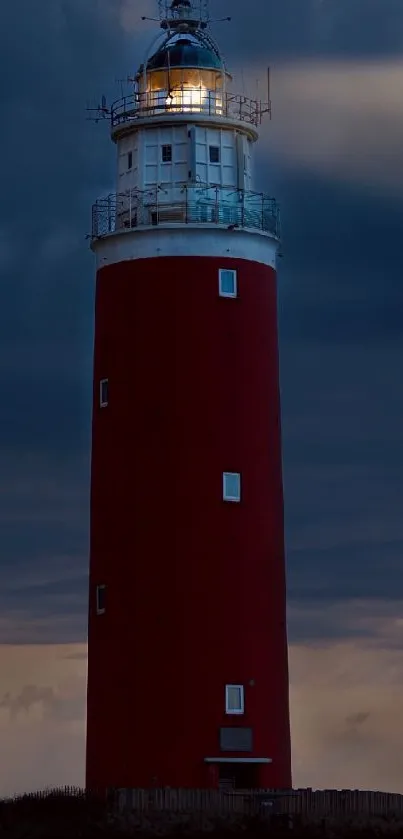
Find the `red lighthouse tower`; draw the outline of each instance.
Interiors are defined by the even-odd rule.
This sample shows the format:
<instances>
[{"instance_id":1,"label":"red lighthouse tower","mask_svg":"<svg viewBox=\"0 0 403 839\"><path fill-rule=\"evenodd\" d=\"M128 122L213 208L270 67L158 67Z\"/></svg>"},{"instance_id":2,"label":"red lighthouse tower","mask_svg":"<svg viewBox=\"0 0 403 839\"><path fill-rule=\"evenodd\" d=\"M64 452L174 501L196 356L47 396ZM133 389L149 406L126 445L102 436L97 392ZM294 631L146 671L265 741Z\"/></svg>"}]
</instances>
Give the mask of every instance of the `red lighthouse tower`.
<instances>
[{"instance_id":1,"label":"red lighthouse tower","mask_svg":"<svg viewBox=\"0 0 403 839\"><path fill-rule=\"evenodd\" d=\"M255 190L261 179L254 169L254 147L265 106L231 92L231 78L209 30L206 0L160 0L161 42L149 52L134 81L130 95L111 106L111 135L117 150L117 191L94 205L92 245L97 261L92 448L87 757L87 787L214 787L229 779L238 787L290 788L291 777L276 288L276 258L279 242L278 212L274 200Z\"/></svg>"}]
</instances>

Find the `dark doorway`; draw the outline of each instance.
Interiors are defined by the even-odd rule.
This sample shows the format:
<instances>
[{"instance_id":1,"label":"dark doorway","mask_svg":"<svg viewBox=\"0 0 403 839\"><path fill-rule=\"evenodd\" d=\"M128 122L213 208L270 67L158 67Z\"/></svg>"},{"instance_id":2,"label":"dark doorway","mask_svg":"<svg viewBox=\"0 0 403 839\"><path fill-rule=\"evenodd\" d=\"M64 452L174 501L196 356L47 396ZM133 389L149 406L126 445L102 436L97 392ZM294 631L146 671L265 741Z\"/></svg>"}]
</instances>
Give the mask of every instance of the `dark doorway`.
<instances>
[{"instance_id":1,"label":"dark doorway","mask_svg":"<svg viewBox=\"0 0 403 839\"><path fill-rule=\"evenodd\" d=\"M259 788L259 767L257 764L243 763L223 763L219 765L219 782L220 788L241 789L250 789Z\"/></svg>"}]
</instances>

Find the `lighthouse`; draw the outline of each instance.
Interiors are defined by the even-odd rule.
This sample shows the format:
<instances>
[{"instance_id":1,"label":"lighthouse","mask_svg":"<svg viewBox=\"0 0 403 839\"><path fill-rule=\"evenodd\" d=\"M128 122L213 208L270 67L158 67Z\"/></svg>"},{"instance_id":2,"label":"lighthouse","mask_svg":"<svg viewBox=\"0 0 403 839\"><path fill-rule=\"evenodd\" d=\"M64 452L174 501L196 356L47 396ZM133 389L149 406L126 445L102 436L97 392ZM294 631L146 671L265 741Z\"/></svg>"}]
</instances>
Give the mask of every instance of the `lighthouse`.
<instances>
[{"instance_id":1,"label":"lighthouse","mask_svg":"<svg viewBox=\"0 0 403 839\"><path fill-rule=\"evenodd\" d=\"M254 159L259 127L271 104L249 99L233 90L231 75L210 31L207 0L160 0L158 35L131 81L128 95L101 111L109 117L117 163L115 191L94 203L92 215L92 247L96 260L96 281L91 479L86 783L88 788L220 788L291 788L291 768L276 277L280 230L277 202L261 192L262 178Z\"/></svg>"}]
</instances>

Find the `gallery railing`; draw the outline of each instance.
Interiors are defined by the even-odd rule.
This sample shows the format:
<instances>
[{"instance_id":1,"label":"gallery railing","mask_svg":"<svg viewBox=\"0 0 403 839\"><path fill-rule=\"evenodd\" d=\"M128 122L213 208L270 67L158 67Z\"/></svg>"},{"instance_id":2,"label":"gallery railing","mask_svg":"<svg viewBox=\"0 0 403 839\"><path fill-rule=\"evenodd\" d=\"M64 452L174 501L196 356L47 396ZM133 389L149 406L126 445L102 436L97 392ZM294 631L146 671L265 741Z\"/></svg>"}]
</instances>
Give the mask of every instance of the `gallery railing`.
<instances>
[{"instance_id":1,"label":"gallery railing","mask_svg":"<svg viewBox=\"0 0 403 839\"><path fill-rule=\"evenodd\" d=\"M148 92L136 92L132 95L121 98L113 103L110 110L112 128L144 118L180 113L187 114L222 117L244 122L257 126L261 124L263 114L271 112L271 103L263 103L257 100L252 100L244 96L221 91L213 91L197 88L180 88L172 91L163 90Z\"/></svg>"},{"instance_id":2,"label":"gallery railing","mask_svg":"<svg viewBox=\"0 0 403 839\"><path fill-rule=\"evenodd\" d=\"M280 238L280 222L278 205L274 199L263 194L220 187L189 187L185 186L181 189L175 188L169 192L162 189L144 192L136 190L113 194L97 200L92 209L92 240L97 239L120 231L171 224L212 225L234 229L257 230L271 235L276 238Z\"/></svg>"}]
</instances>

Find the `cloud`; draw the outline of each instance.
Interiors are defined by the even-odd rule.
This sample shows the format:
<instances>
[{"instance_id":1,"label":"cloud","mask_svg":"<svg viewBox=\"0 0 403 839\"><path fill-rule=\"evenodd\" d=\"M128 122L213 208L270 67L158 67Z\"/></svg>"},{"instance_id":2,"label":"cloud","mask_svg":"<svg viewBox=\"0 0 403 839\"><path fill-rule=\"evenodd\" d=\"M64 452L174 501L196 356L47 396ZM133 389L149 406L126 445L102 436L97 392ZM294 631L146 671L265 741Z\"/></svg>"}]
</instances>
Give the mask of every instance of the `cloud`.
<instances>
[{"instance_id":1,"label":"cloud","mask_svg":"<svg viewBox=\"0 0 403 839\"><path fill-rule=\"evenodd\" d=\"M340 182L357 184L367 192L368 197L380 190L385 194L401 197L403 192L403 119L400 104L403 87L403 62L337 62L323 61L275 66L273 73L273 121L264 132L265 141L282 163Z\"/></svg>"},{"instance_id":2,"label":"cloud","mask_svg":"<svg viewBox=\"0 0 403 839\"><path fill-rule=\"evenodd\" d=\"M4 694L0 702L0 709L8 709L12 718L22 711L26 713L35 705L39 703L46 705L53 700L54 694L53 689L49 687L38 687L34 685L26 685L17 696L13 696L9 693Z\"/></svg>"},{"instance_id":3,"label":"cloud","mask_svg":"<svg viewBox=\"0 0 403 839\"><path fill-rule=\"evenodd\" d=\"M380 595L369 598L364 592L360 595L343 597L341 593L331 591L327 597L318 598L317 591L313 590L304 597L299 596L290 598L288 606L288 628L289 638L292 646L309 646L313 649L324 644L328 645L350 641L359 644L362 649L371 650L396 651L403 648L402 600L392 597L385 599Z\"/></svg>"},{"instance_id":4,"label":"cloud","mask_svg":"<svg viewBox=\"0 0 403 839\"><path fill-rule=\"evenodd\" d=\"M136 4L130 0L122 0L119 4L119 21L122 28L129 35L136 34L141 38L148 38L150 31L154 33L156 28L154 23L150 21L142 21L143 16L157 18L157 4L146 0L136 0ZM136 62L140 65L142 58Z\"/></svg>"},{"instance_id":5,"label":"cloud","mask_svg":"<svg viewBox=\"0 0 403 839\"><path fill-rule=\"evenodd\" d=\"M3 192L9 197L0 206L0 269L2 276L0 295L0 352L3 395L2 438L7 446L20 445L30 437L30 447L44 445L36 433L51 404L54 413L57 403L64 405L58 422L52 423L67 439L69 428L86 421L77 409L81 402L81 370L90 368L92 349L92 257L84 237L89 229L92 197L97 194L100 180L112 178L113 160L101 131L86 119L86 100L101 90L109 73L113 84L119 58L117 5L103 0L92 3L77 0L44 0L37 9L27 0L17 0L5 8L0 35L0 54L4 70L0 75L0 101L7 116L0 141L0 170ZM17 409L15 391L20 395ZM28 66L30 83L26 84ZM36 399L31 397L35 385Z\"/></svg>"},{"instance_id":6,"label":"cloud","mask_svg":"<svg viewBox=\"0 0 403 839\"><path fill-rule=\"evenodd\" d=\"M290 666L292 687L291 692L291 706L294 777L294 786L311 786L315 788L355 788L402 792L403 762L402 754L403 738L400 734L398 723L403 695L403 669L401 661L401 650L374 649L370 646L366 647L359 641L336 644L323 643L315 647L301 646L291 647Z\"/></svg>"},{"instance_id":7,"label":"cloud","mask_svg":"<svg viewBox=\"0 0 403 839\"><path fill-rule=\"evenodd\" d=\"M382 0L382 14L380 13L379 0L253 0L246 15L244 0L213 0L210 4L211 18L215 20L232 15L232 24L212 24L219 42L224 44L227 56L231 62L242 61L245 69L253 56L262 55L268 62L279 57L290 59L318 56L366 57L400 55L403 35L403 16L400 0ZM142 14L156 17L157 0L146 0L133 4L128 0L120 4L122 24L129 33L137 33L139 26L139 19Z\"/></svg>"},{"instance_id":8,"label":"cloud","mask_svg":"<svg viewBox=\"0 0 403 839\"><path fill-rule=\"evenodd\" d=\"M0 761L0 796L56 786L84 784L86 670L85 645L41 646L28 646L0 646L0 667L2 674L2 688L4 693L0 701L0 735L2 743L2 753L7 755L7 760Z\"/></svg>"},{"instance_id":9,"label":"cloud","mask_svg":"<svg viewBox=\"0 0 403 839\"><path fill-rule=\"evenodd\" d=\"M3 643L23 643L28 638L34 643L77 641L86 637L88 590L88 570L89 464L88 457L77 456L53 458L52 453L32 454L0 451L2 481L0 485L2 550L0 566L0 638Z\"/></svg>"},{"instance_id":10,"label":"cloud","mask_svg":"<svg viewBox=\"0 0 403 839\"><path fill-rule=\"evenodd\" d=\"M53 262L70 257L72 253L82 246L82 237L79 237L78 232L73 226L69 227L60 226L47 233L41 242L38 256L39 262Z\"/></svg>"},{"instance_id":11,"label":"cloud","mask_svg":"<svg viewBox=\"0 0 403 839\"><path fill-rule=\"evenodd\" d=\"M402 465L403 450L399 417L403 409L403 399L396 360L401 350L398 339L389 343L376 333L358 345L344 341L342 327L339 340L333 336L326 341L314 333L317 321L305 299L305 308L295 289L301 317L311 335L303 339L300 333L281 343L285 509L289 596L292 606L325 602L328 610L333 601L389 599L393 602L400 587L403 531L399 502L403 490ZM331 627L334 635L346 632L346 623L340 611L334 618ZM308 628L294 625L292 640L297 640ZM320 621L315 629L312 616L311 629L315 637L325 630ZM295 305L291 299L284 309L284 318ZM392 307L392 290L386 283L381 292L390 295ZM329 282L328 291L330 308L332 287Z\"/></svg>"},{"instance_id":12,"label":"cloud","mask_svg":"<svg viewBox=\"0 0 403 839\"><path fill-rule=\"evenodd\" d=\"M4 226L0 231L0 276L5 276L7 272L12 267L15 262L16 256L16 242L13 238L12 234L8 227Z\"/></svg>"},{"instance_id":13,"label":"cloud","mask_svg":"<svg viewBox=\"0 0 403 839\"><path fill-rule=\"evenodd\" d=\"M21 691L16 695L5 693L0 702L0 709L9 711L11 721L21 714L29 714L36 711L39 705L42 720L50 720L82 723L85 716L85 698L83 694L84 680L78 676L74 678L70 677L58 685L57 689L50 686L24 685ZM83 656L78 654L73 659L77 661L84 660Z\"/></svg>"},{"instance_id":14,"label":"cloud","mask_svg":"<svg viewBox=\"0 0 403 839\"><path fill-rule=\"evenodd\" d=\"M370 716L370 712L359 712L350 715L346 717L346 722L352 729L356 729L358 727L363 725L367 721Z\"/></svg>"}]
</instances>

